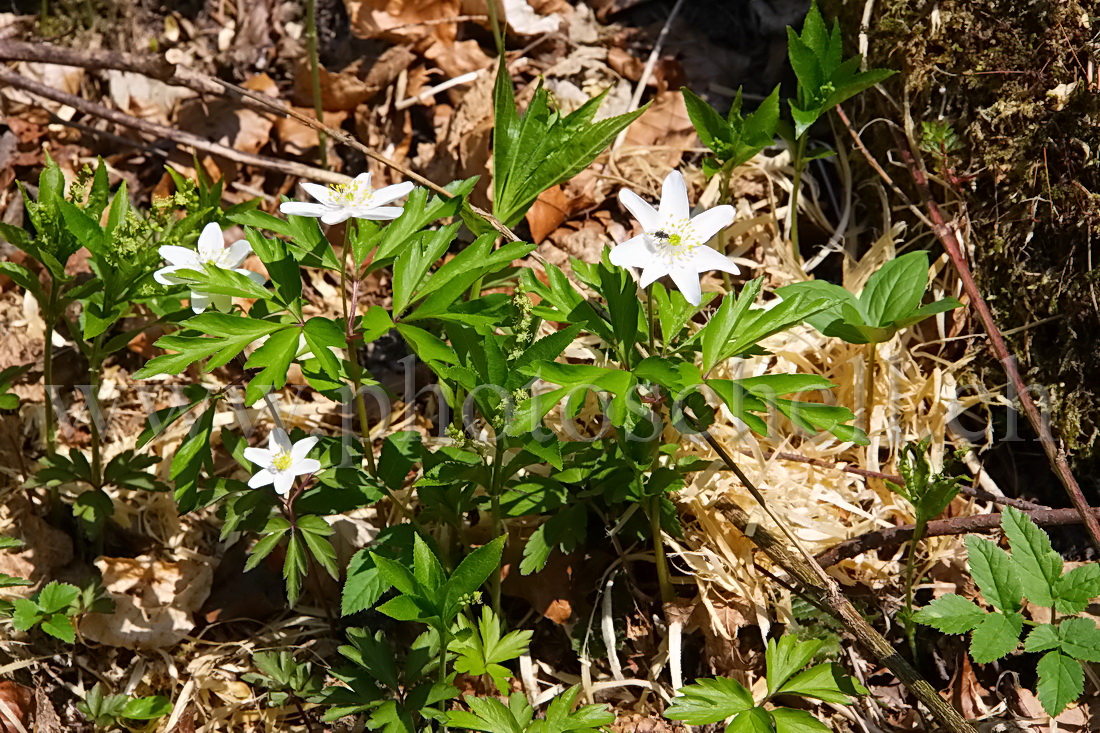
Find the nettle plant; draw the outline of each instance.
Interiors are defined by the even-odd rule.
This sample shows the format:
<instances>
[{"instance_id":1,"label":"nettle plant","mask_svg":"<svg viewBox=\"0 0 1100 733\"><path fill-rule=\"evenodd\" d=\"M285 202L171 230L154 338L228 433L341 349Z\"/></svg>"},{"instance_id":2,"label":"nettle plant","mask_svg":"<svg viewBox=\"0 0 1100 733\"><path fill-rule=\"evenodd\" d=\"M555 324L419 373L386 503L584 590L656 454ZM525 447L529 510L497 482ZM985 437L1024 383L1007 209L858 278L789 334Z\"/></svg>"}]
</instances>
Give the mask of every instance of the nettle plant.
<instances>
[{"instance_id":1,"label":"nettle plant","mask_svg":"<svg viewBox=\"0 0 1100 733\"><path fill-rule=\"evenodd\" d=\"M913 615L915 620L949 634L971 633L970 654L974 662L986 664L1016 652L1024 626L1031 627L1023 642L1023 652L1042 653L1037 665L1037 696L1046 713L1055 717L1084 692L1084 662L1100 662L1100 630L1093 619L1081 616L1092 599L1100 596L1100 564L1090 563L1063 573L1063 559L1052 549L1049 537L1023 512L1007 506L1002 513L1001 528L1010 543L1011 555L990 540L973 535L966 536L969 570L979 590L993 610L989 612L970 600L954 593L941 596ZM1031 606L1051 609L1042 614L1052 620L1046 623L1025 617L1025 599Z\"/></svg>"}]
</instances>

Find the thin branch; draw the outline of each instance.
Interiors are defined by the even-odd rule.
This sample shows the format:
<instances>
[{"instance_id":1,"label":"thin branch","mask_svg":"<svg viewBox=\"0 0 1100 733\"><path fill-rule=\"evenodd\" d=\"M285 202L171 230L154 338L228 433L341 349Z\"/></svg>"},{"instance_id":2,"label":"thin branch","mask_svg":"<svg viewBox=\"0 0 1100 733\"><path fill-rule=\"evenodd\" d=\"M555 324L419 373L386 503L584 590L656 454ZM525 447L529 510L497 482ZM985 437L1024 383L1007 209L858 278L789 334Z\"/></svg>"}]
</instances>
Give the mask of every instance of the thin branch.
<instances>
[{"instance_id":1,"label":"thin branch","mask_svg":"<svg viewBox=\"0 0 1100 733\"><path fill-rule=\"evenodd\" d=\"M874 629L844 596L837 581L827 574L821 566L812 556L807 559L794 552L770 531L751 520L747 512L734 502L724 498L715 503L715 507L779 566L815 595L863 646L897 677L929 710L942 727L951 733L975 733L975 729L903 658L879 632ZM737 466L721 445L707 432L703 436L728 467L735 472L754 496L759 496L759 491Z\"/></svg>"},{"instance_id":2,"label":"thin branch","mask_svg":"<svg viewBox=\"0 0 1100 733\"><path fill-rule=\"evenodd\" d=\"M964 288L988 335L990 348L1004 369L1016 392L1020 405L1036 433L1051 465L1083 522L1095 547L1100 550L1100 521L1093 512L1071 471L1064 452L1054 439L1050 427L1044 420L1018 370L1015 358L1009 350L989 308L975 282L958 240L952 228L948 226L932 195L924 170L923 161L917 161L906 137L896 132L897 141L903 160L907 165L932 221L932 229L943 245L956 269Z\"/></svg>"},{"instance_id":3,"label":"thin branch","mask_svg":"<svg viewBox=\"0 0 1100 733\"><path fill-rule=\"evenodd\" d=\"M315 179L329 183L340 183L350 179L346 176L299 163L239 151L223 144L211 141L193 134L150 122L58 90L23 76L7 68L0 67L0 83L27 91L35 95L72 107L77 110L139 131L143 133L244 164L252 165L292 176Z\"/></svg>"},{"instance_id":4,"label":"thin branch","mask_svg":"<svg viewBox=\"0 0 1100 733\"><path fill-rule=\"evenodd\" d=\"M914 524L872 531L841 542L816 556L818 563L827 567L869 551L896 547L913 539ZM924 537L945 536L990 532L1000 527L1001 514L987 514L931 521L927 525ZM1064 526L1081 524L1083 520L1075 508L1031 510L1024 512L1040 526ZM1100 509L1091 509L1092 517L1100 517Z\"/></svg>"},{"instance_id":5,"label":"thin branch","mask_svg":"<svg viewBox=\"0 0 1100 733\"><path fill-rule=\"evenodd\" d=\"M892 482L901 486L905 485L904 479L900 476L863 469L841 462L836 462L813 458L796 453L776 451L763 453L764 460L776 459L803 463L830 470L837 470L867 478L872 478ZM977 499L1001 505L1011 506L1023 510L1034 510L1049 509L1049 507L1024 500L997 495L973 486L962 486L960 492ZM748 449L740 449L739 453L748 457L755 457L755 453Z\"/></svg>"}]
</instances>

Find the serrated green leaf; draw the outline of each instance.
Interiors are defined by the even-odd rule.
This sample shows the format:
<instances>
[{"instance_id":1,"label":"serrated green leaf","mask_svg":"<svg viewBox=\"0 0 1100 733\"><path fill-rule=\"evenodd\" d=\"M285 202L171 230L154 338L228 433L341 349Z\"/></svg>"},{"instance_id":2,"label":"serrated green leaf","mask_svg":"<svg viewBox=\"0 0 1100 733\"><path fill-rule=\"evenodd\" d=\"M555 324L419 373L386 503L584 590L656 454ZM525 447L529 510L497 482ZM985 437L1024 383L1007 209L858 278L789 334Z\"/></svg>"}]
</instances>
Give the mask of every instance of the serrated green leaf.
<instances>
[{"instance_id":1,"label":"serrated green leaf","mask_svg":"<svg viewBox=\"0 0 1100 733\"><path fill-rule=\"evenodd\" d=\"M1100 662L1100 628L1097 628L1095 621L1089 618L1069 618L1062 621L1058 627L1058 633L1061 639L1061 650L1078 661Z\"/></svg>"},{"instance_id":2,"label":"serrated green leaf","mask_svg":"<svg viewBox=\"0 0 1100 733\"><path fill-rule=\"evenodd\" d=\"M1064 574L1057 582L1055 588L1055 608L1059 613L1075 615L1082 612L1093 598L1100 596L1100 563L1092 562L1074 569Z\"/></svg>"},{"instance_id":3,"label":"serrated green leaf","mask_svg":"<svg viewBox=\"0 0 1100 733\"><path fill-rule=\"evenodd\" d=\"M1049 537L1024 513L1013 507L1006 507L1002 514L1001 526L1011 544L1013 561L1018 570L1018 575L1023 593L1032 603L1048 607L1053 606L1057 587L1062 575L1063 562L1061 556L1052 549Z\"/></svg>"},{"instance_id":4,"label":"serrated green leaf","mask_svg":"<svg viewBox=\"0 0 1100 733\"><path fill-rule=\"evenodd\" d=\"M168 715L172 712L173 705L169 698L162 696L151 696L128 699L121 715L126 718L138 720L151 720Z\"/></svg>"},{"instance_id":5,"label":"serrated green leaf","mask_svg":"<svg viewBox=\"0 0 1100 733\"><path fill-rule=\"evenodd\" d=\"M43 620L41 624L41 629L48 634L69 644L75 643L75 630L69 617L60 613L55 613Z\"/></svg>"},{"instance_id":6,"label":"serrated green leaf","mask_svg":"<svg viewBox=\"0 0 1100 733\"><path fill-rule=\"evenodd\" d=\"M927 606L914 613L914 620L920 623L934 627L944 633L953 634L961 634L973 630L987 614L971 601L955 594L948 594L936 599Z\"/></svg>"},{"instance_id":7,"label":"serrated green leaf","mask_svg":"<svg viewBox=\"0 0 1100 733\"><path fill-rule=\"evenodd\" d=\"M850 704L851 697L867 694L867 690L846 673L840 665L835 663L826 663L816 665L794 676L780 687L775 693L776 695L793 694L839 704Z\"/></svg>"},{"instance_id":8,"label":"serrated green leaf","mask_svg":"<svg viewBox=\"0 0 1100 733\"><path fill-rule=\"evenodd\" d=\"M1062 639L1058 627L1051 624L1042 624L1032 629L1025 638L1023 647L1026 652L1042 652L1060 648L1062 644Z\"/></svg>"},{"instance_id":9,"label":"serrated green leaf","mask_svg":"<svg viewBox=\"0 0 1100 733\"><path fill-rule=\"evenodd\" d=\"M1054 717L1060 714L1068 704L1076 700L1082 694L1084 687L1084 675L1081 663L1057 651L1051 651L1044 655L1037 664L1038 680L1036 691L1038 699L1048 715Z\"/></svg>"},{"instance_id":10,"label":"serrated green leaf","mask_svg":"<svg viewBox=\"0 0 1100 733\"><path fill-rule=\"evenodd\" d=\"M79 588L69 584L52 581L43 588L39 593L36 600L43 614L57 613L67 610L76 600L80 594Z\"/></svg>"},{"instance_id":11,"label":"serrated green leaf","mask_svg":"<svg viewBox=\"0 0 1100 733\"><path fill-rule=\"evenodd\" d=\"M739 713L752 709L754 704L751 692L737 681L729 678L704 678L680 688L678 697L673 698L671 705L665 711L665 718L681 721L691 725L705 725L719 722Z\"/></svg>"},{"instance_id":12,"label":"serrated green leaf","mask_svg":"<svg viewBox=\"0 0 1100 733\"><path fill-rule=\"evenodd\" d=\"M1021 607L1022 591L1016 567L1007 553L989 540L972 535L967 535L964 541L968 550L968 563L973 577L986 600L999 609L1006 612L1015 612Z\"/></svg>"},{"instance_id":13,"label":"serrated green leaf","mask_svg":"<svg viewBox=\"0 0 1100 733\"><path fill-rule=\"evenodd\" d=\"M918 307L928 284L928 252L921 250L906 254L888 261L871 275L859 297L868 325L885 328L891 326L898 319L909 314Z\"/></svg>"},{"instance_id":14,"label":"serrated green leaf","mask_svg":"<svg viewBox=\"0 0 1100 733\"><path fill-rule=\"evenodd\" d=\"M777 708L769 711L775 728L775 733L829 733L830 729L807 711L787 708Z\"/></svg>"},{"instance_id":15,"label":"serrated green leaf","mask_svg":"<svg viewBox=\"0 0 1100 733\"><path fill-rule=\"evenodd\" d=\"M985 616L973 631L970 648L972 658L976 663L983 664L1002 658L1017 648L1023 623L1023 616L1018 613L992 613Z\"/></svg>"}]
</instances>

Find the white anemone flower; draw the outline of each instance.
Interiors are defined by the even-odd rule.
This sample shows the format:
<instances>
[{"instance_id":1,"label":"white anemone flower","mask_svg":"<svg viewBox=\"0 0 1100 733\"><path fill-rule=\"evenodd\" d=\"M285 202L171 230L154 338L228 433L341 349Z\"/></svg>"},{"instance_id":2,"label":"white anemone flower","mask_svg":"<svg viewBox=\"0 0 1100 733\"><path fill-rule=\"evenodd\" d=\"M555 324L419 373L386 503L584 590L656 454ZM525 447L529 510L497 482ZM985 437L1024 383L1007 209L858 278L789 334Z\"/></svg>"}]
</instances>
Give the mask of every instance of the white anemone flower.
<instances>
[{"instance_id":1,"label":"white anemone flower","mask_svg":"<svg viewBox=\"0 0 1100 733\"><path fill-rule=\"evenodd\" d=\"M257 488L273 484L275 490L279 495L286 496L291 491L296 477L317 472L321 466L320 461L306 457L319 440L314 436L307 437L292 444L286 432L281 429L275 429L270 436L268 449L250 447L245 449L244 454L245 458L261 468L248 482L248 487Z\"/></svg>"},{"instance_id":2,"label":"white anemone flower","mask_svg":"<svg viewBox=\"0 0 1100 733\"><path fill-rule=\"evenodd\" d=\"M320 203L286 202L279 207L283 214L320 218L322 222L328 225L338 224L350 218L385 221L397 218L403 212L401 207L386 205L410 193L414 187L412 182L404 182L375 190L371 186L372 173L363 173L350 182L328 186L305 182L301 183L302 188Z\"/></svg>"},{"instance_id":3,"label":"white anemone flower","mask_svg":"<svg viewBox=\"0 0 1100 733\"><path fill-rule=\"evenodd\" d=\"M174 245L164 245L159 248L159 253L170 264L154 272L154 280L165 285L175 285L184 282L173 275L177 270L187 269L202 272L207 263L242 274L261 285L266 281L261 274L239 267L252 252L250 244L244 240L240 240L225 248L222 232L218 224L212 222L206 225L198 238L196 250ZM228 311L232 304L232 297L227 295L209 294L191 290L190 297L192 310L196 313L202 313L211 303L219 311Z\"/></svg>"},{"instance_id":4,"label":"white anemone flower","mask_svg":"<svg viewBox=\"0 0 1100 733\"><path fill-rule=\"evenodd\" d=\"M641 268L640 286L647 287L663 275L668 275L691 304L699 305L701 298L700 273L716 269L736 275L741 271L729 258L706 245L713 236L733 222L736 211L729 205L721 205L691 217L686 185L681 174L673 169L663 181L661 199L657 210L629 189L619 189L619 200L641 225L643 233L620 244L610 252L610 261L617 266Z\"/></svg>"}]
</instances>

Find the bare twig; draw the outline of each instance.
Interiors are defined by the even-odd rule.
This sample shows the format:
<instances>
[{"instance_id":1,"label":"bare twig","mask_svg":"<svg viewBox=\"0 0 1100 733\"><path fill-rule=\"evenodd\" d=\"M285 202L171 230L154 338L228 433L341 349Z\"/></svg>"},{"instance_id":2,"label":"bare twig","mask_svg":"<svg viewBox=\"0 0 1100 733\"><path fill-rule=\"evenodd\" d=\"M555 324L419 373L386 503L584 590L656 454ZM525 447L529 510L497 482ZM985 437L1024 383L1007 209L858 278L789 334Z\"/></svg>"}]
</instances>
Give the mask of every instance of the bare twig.
<instances>
[{"instance_id":1,"label":"bare twig","mask_svg":"<svg viewBox=\"0 0 1100 733\"><path fill-rule=\"evenodd\" d=\"M721 512L777 564L815 595L860 643L897 677L927 708L944 729L953 733L975 733L974 728L949 704L936 691L863 617L843 594L836 580L829 576L812 556L807 559L792 551L776 536L750 519L745 510L730 500L722 498L714 506ZM759 491L737 466L721 445L708 433L702 435L726 465L737 474L744 485L755 496L759 496Z\"/></svg>"},{"instance_id":2,"label":"bare twig","mask_svg":"<svg viewBox=\"0 0 1100 733\"><path fill-rule=\"evenodd\" d=\"M1064 452L1057 443L1048 424L1044 420L1018 370L1015 358L1008 348L989 308L975 282L958 240L952 228L948 226L931 193L924 171L923 162L916 159L908 141L901 133L895 133L903 160L907 165L932 220L932 229L945 248L962 282L963 286L989 337L990 348L1004 369L1017 394L1020 405L1036 433L1052 467L1087 529L1094 546L1100 550L1100 521L1093 512L1071 471Z\"/></svg>"},{"instance_id":3,"label":"bare twig","mask_svg":"<svg viewBox=\"0 0 1100 733\"><path fill-rule=\"evenodd\" d=\"M869 532L841 542L816 556L817 561L826 567L871 550L895 547L911 540L914 532L914 525L903 525ZM1001 522L1001 514L988 514L930 521L922 537L945 536L986 532L997 529ZM1081 524L1083 520L1075 508L1030 510L1024 512L1040 526L1064 526ZM1092 509L1090 513L1093 517L1100 517L1100 509Z\"/></svg>"},{"instance_id":4,"label":"bare twig","mask_svg":"<svg viewBox=\"0 0 1100 733\"><path fill-rule=\"evenodd\" d=\"M882 480L905 486L904 479L900 476L863 469L840 462L827 461L789 452L771 451L763 454L764 460L777 459L803 463L830 470L837 470L867 478ZM983 501L988 501L996 504L1012 506L1022 510L1034 510L1049 509L1049 507L1024 500L997 495L976 487L964 485L959 492ZM748 457L755 457L755 453L748 449L742 449L738 452Z\"/></svg>"},{"instance_id":5,"label":"bare twig","mask_svg":"<svg viewBox=\"0 0 1100 733\"><path fill-rule=\"evenodd\" d=\"M339 183L349 180L347 176L302 164L239 151L225 145L182 131L147 121L58 90L23 76L6 68L0 67L0 83L21 89L41 97L70 106L77 110L139 131L146 134L238 162L294 176L314 179L330 183Z\"/></svg>"}]
</instances>

